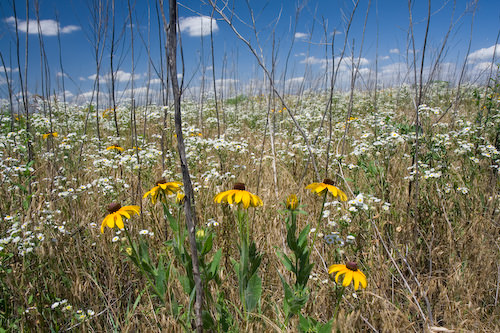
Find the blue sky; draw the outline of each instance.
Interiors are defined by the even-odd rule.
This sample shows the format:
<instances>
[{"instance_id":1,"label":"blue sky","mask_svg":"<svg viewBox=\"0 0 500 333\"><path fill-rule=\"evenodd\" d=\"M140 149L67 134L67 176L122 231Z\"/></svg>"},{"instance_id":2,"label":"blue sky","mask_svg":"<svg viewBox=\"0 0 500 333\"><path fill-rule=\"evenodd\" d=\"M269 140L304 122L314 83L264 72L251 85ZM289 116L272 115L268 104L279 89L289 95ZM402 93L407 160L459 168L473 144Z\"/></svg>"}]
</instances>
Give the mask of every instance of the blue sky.
<instances>
[{"instance_id":1,"label":"blue sky","mask_svg":"<svg viewBox=\"0 0 500 333\"><path fill-rule=\"evenodd\" d=\"M263 55L266 65L270 66L274 33L276 60L276 81L286 80L289 87L304 82L306 87L321 88L327 63L331 64L331 50L325 51L325 35L330 44L335 31L335 58L339 57L346 38L346 21L353 9L353 1L316 1L262 0L250 1L258 34L258 42L251 26L252 19L246 1L236 0L234 6L235 13L233 17L235 28ZM67 97L76 102L88 101L95 79L96 67L93 43L96 35L92 23L92 4L99 0L40 0L39 18L50 78L50 93L62 94L61 69L59 59L58 26L61 36L61 51ZM413 54L407 52L409 17L408 2L401 0L373 0L370 5L364 40L362 38L364 22L369 1L359 1L348 36L344 62L340 67L338 89L346 87L352 52L356 61L362 44L359 82L368 86L374 75L377 52L379 81L385 87L405 80L408 58ZM470 1L457 1L455 8L452 1L433 1L431 8L432 13L427 50L427 67L437 55L451 21L453 26L441 59L441 72L436 78L453 81L464 61L470 37L472 14ZM211 8L202 1L179 1L179 13L185 64L184 76L188 95L195 97L199 93L203 67L207 76L211 79L210 22ZM262 87L263 75L247 46L236 38L234 33L216 12L212 24L213 30L216 78L220 80L225 62L226 95L248 92L250 88ZM158 88L158 78L148 61L146 44L150 46L152 64L159 68L160 53L155 1L131 1L133 8L132 26L134 37L134 88L140 97L149 79L152 91ZM475 13L472 34L471 53L468 59L468 80L477 80L491 61L500 25L500 3L496 0L479 0ZM128 17L127 1L116 0L115 25L117 40L114 58L119 97L126 100L131 86L132 68L130 23ZM28 92L40 94L42 85L38 28L36 21L30 21L27 31L25 1L16 1L17 16L21 43L21 65L23 69L26 37L29 45L28 72ZM0 2L0 48L15 91L19 89L17 66L13 8L11 0ZM427 14L427 1L418 0L412 6L417 57L421 54ZM109 89L111 22L109 19L105 33L101 65L101 90L105 96ZM7 98L7 85L2 66L0 76L0 98ZM29 2L29 20L36 20L34 1ZM284 70L288 53L289 55L286 76ZM212 83L208 81L205 89L209 90ZM101 0L109 5L109 14L111 1Z\"/></svg>"}]
</instances>

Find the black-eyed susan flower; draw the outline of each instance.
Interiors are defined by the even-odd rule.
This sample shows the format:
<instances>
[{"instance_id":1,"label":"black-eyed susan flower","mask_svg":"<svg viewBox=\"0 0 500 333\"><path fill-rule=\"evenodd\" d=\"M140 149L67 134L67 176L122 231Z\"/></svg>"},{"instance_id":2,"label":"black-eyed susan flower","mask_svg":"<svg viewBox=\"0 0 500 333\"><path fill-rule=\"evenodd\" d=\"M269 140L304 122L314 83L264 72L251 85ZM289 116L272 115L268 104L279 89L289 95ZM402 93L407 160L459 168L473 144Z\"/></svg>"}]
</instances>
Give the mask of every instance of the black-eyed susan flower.
<instances>
[{"instance_id":1,"label":"black-eyed susan flower","mask_svg":"<svg viewBox=\"0 0 500 333\"><path fill-rule=\"evenodd\" d=\"M342 284L345 288L354 281L354 289L358 290L360 283L362 288L366 288L367 284L366 276L357 268L357 263L350 261L348 261L345 265L341 264L335 264L330 266L328 271L330 275L336 272L335 280L338 284L338 279L341 275L345 274Z\"/></svg>"},{"instance_id":2,"label":"black-eyed susan flower","mask_svg":"<svg viewBox=\"0 0 500 333\"><path fill-rule=\"evenodd\" d=\"M43 133L42 137L44 140L48 138L50 136L54 137L58 137L58 133L56 132L52 132L44 134Z\"/></svg>"},{"instance_id":3,"label":"black-eyed susan flower","mask_svg":"<svg viewBox=\"0 0 500 333\"><path fill-rule=\"evenodd\" d=\"M175 193L181 190L182 183L176 181L172 182L168 182L164 179L166 178L161 178L156 182L156 186L144 194L143 198L145 198L150 195L152 203L155 204L159 195L162 194L166 195L170 195Z\"/></svg>"},{"instance_id":4,"label":"black-eyed susan flower","mask_svg":"<svg viewBox=\"0 0 500 333\"><path fill-rule=\"evenodd\" d=\"M262 206L263 204L262 200L258 196L251 193L245 189L245 184L241 183L236 183L232 190L224 191L215 196L214 202L219 203L227 203L231 204L235 203L237 204L242 203L244 208L247 209L249 206L253 207Z\"/></svg>"},{"instance_id":5,"label":"black-eyed susan flower","mask_svg":"<svg viewBox=\"0 0 500 333\"><path fill-rule=\"evenodd\" d=\"M339 197L341 201L346 201L347 197L345 193L333 185L334 184L332 180L327 178L325 179L324 179L322 183L312 183L307 186L306 185L306 189L310 189L313 192L318 193L316 194L320 195L324 194L326 190L327 191L331 193L334 197Z\"/></svg>"},{"instance_id":6,"label":"black-eyed susan flower","mask_svg":"<svg viewBox=\"0 0 500 333\"><path fill-rule=\"evenodd\" d=\"M140 207L135 205L127 206L122 207L119 203L111 203L107 208L109 213L104 219L101 225L101 233L105 232L104 231L104 227L107 226L114 229L115 223L118 228L123 229L124 225L122 216L128 218L135 213L139 215Z\"/></svg>"},{"instance_id":7,"label":"black-eyed susan flower","mask_svg":"<svg viewBox=\"0 0 500 333\"><path fill-rule=\"evenodd\" d=\"M296 195L294 194L292 194L288 196L286 200L286 208L289 210L296 210L298 207L299 201Z\"/></svg>"},{"instance_id":8,"label":"black-eyed susan flower","mask_svg":"<svg viewBox=\"0 0 500 333\"><path fill-rule=\"evenodd\" d=\"M125 151L123 150L125 149L121 147L117 144L113 144L113 145L107 147L106 150L113 150L119 152Z\"/></svg>"}]
</instances>

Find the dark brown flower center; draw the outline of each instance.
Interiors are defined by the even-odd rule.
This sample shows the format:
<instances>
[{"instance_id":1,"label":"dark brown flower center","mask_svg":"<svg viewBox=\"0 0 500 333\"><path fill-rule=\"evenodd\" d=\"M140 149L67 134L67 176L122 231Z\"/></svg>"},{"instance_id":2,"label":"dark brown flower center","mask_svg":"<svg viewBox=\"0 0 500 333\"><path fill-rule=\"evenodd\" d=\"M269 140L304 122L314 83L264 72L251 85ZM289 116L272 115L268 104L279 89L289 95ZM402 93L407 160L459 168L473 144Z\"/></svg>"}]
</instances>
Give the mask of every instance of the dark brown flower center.
<instances>
[{"instance_id":1,"label":"dark brown flower center","mask_svg":"<svg viewBox=\"0 0 500 333\"><path fill-rule=\"evenodd\" d=\"M166 179L163 177L161 178L156 181L156 185L162 184L166 183Z\"/></svg>"},{"instance_id":2,"label":"dark brown flower center","mask_svg":"<svg viewBox=\"0 0 500 333\"><path fill-rule=\"evenodd\" d=\"M109 213L113 213L117 211L121 208L121 205L122 204L114 202L116 203L112 203L108 205L107 209Z\"/></svg>"},{"instance_id":3,"label":"dark brown flower center","mask_svg":"<svg viewBox=\"0 0 500 333\"><path fill-rule=\"evenodd\" d=\"M324 184L330 185L334 185L334 183L331 179L327 178L326 177L323 181Z\"/></svg>"},{"instance_id":4,"label":"dark brown flower center","mask_svg":"<svg viewBox=\"0 0 500 333\"><path fill-rule=\"evenodd\" d=\"M347 268L352 271L356 271L358 270L357 263L352 261L348 261L346 264L346 268Z\"/></svg>"},{"instance_id":5,"label":"dark brown flower center","mask_svg":"<svg viewBox=\"0 0 500 333\"><path fill-rule=\"evenodd\" d=\"M234 190L246 190L245 184L243 183L235 183L233 187Z\"/></svg>"}]
</instances>

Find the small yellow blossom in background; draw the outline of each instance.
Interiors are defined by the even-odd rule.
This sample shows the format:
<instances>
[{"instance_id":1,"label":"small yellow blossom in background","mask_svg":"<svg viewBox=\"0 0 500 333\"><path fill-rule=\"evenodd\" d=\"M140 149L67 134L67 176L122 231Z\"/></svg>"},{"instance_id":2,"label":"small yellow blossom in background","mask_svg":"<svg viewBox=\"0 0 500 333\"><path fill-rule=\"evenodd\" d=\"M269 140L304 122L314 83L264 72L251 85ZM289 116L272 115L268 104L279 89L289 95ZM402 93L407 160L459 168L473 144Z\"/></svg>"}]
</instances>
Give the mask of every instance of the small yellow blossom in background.
<instances>
[{"instance_id":1,"label":"small yellow blossom in background","mask_svg":"<svg viewBox=\"0 0 500 333\"><path fill-rule=\"evenodd\" d=\"M286 200L286 208L290 210L296 210L298 206L299 202L299 201L296 195L294 194L292 194L288 196Z\"/></svg>"},{"instance_id":2,"label":"small yellow blossom in background","mask_svg":"<svg viewBox=\"0 0 500 333\"><path fill-rule=\"evenodd\" d=\"M236 183L232 190L222 192L215 196L214 202L219 203L228 203L230 204L237 203L235 204L242 203L244 208L262 206L263 204L262 200L258 196L251 193L245 189L245 183Z\"/></svg>"},{"instance_id":3,"label":"small yellow blossom in background","mask_svg":"<svg viewBox=\"0 0 500 333\"><path fill-rule=\"evenodd\" d=\"M117 144L114 144L106 148L106 150L115 150L121 152L125 150Z\"/></svg>"},{"instance_id":4,"label":"small yellow blossom in background","mask_svg":"<svg viewBox=\"0 0 500 333\"><path fill-rule=\"evenodd\" d=\"M362 288L366 288L367 284L366 276L357 268L357 263L350 261L348 261L345 265L341 264L335 264L330 266L328 271L330 275L336 272L335 280L338 284L338 279L341 275L345 274L342 285L346 287L354 281L354 289L358 290L360 283Z\"/></svg>"},{"instance_id":5,"label":"small yellow blossom in background","mask_svg":"<svg viewBox=\"0 0 500 333\"><path fill-rule=\"evenodd\" d=\"M127 247L126 249L126 253L130 256L132 255L132 248L131 247Z\"/></svg>"},{"instance_id":6,"label":"small yellow blossom in background","mask_svg":"<svg viewBox=\"0 0 500 333\"><path fill-rule=\"evenodd\" d=\"M177 192L176 199L176 204L178 205L182 205L184 202L185 198L185 194L181 192Z\"/></svg>"},{"instance_id":7,"label":"small yellow blossom in background","mask_svg":"<svg viewBox=\"0 0 500 333\"><path fill-rule=\"evenodd\" d=\"M107 208L109 214L104 219L101 225L101 233L105 232L104 231L104 227L107 226L114 229L115 223L118 228L123 229L124 227L123 220L122 216L128 218L135 213L139 215L140 207L135 205L122 207L119 203L111 203Z\"/></svg>"},{"instance_id":8,"label":"small yellow blossom in background","mask_svg":"<svg viewBox=\"0 0 500 333\"><path fill-rule=\"evenodd\" d=\"M161 178L156 182L156 186L144 194L143 199L150 195L152 203L155 204L159 195L162 194L168 195L173 194L181 190L182 183L176 181L172 182L168 182L164 179L166 178Z\"/></svg>"},{"instance_id":9,"label":"small yellow blossom in background","mask_svg":"<svg viewBox=\"0 0 500 333\"><path fill-rule=\"evenodd\" d=\"M46 139L50 136L54 137L58 137L58 133L56 132L52 132L44 134L43 134L42 138L45 140Z\"/></svg>"},{"instance_id":10,"label":"small yellow blossom in background","mask_svg":"<svg viewBox=\"0 0 500 333\"><path fill-rule=\"evenodd\" d=\"M114 110L113 108L109 108L105 110L104 109L102 116L105 119L109 119L111 118L111 114Z\"/></svg>"},{"instance_id":11,"label":"small yellow blossom in background","mask_svg":"<svg viewBox=\"0 0 500 333\"><path fill-rule=\"evenodd\" d=\"M196 231L196 238L203 238L205 235L205 231L202 229L200 229Z\"/></svg>"},{"instance_id":12,"label":"small yellow blossom in background","mask_svg":"<svg viewBox=\"0 0 500 333\"><path fill-rule=\"evenodd\" d=\"M346 201L347 197L345 193L333 185L334 184L332 180L327 178L325 179L324 179L322 183L312 183L307 186L306 185L306 189L310 189L313 192L318 193L316 194L320 195L324 194L326 190L327 191L331 193L334 197L339 197L341 201Z\"/></svg>"}]
</instances>

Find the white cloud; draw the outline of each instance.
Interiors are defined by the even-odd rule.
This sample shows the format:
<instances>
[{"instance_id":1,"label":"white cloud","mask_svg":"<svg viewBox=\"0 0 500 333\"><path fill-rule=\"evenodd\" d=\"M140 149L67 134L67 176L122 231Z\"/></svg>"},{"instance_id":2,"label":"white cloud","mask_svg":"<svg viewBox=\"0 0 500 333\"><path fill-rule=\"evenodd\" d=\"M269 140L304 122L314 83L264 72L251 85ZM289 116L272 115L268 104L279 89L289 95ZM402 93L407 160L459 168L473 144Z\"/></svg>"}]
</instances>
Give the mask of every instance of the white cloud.
<instances>
[{"instance_id":1,"label":"white cloud","mask_svg":"<svg viewBox=\"0 0 500 333\"><path fill-rule=\"evenodd\" d=\"M219 89L223 83L225 85L223 86L233 85L239 82L239 80L231 79L225 78L227 79L221 80L223 79L216 79L216 85L217 85Z\"/></svg>"},{"instance_id":2,"label":"white cloud","mask_svg":"<svg viewBox=\"0 0 500 333\"><path fill-rule=\"evenodd\" d=\"M132 74L121 70L119 70L115 72L114 78L115 82L127 82L132 79ZM99 82L102 83L111 82L111 73L107 73L99 76ZM94 74L89 76L88 75L88 79L93 80L95 80L97 76L98 75ZM134 74L134 78L135 80L140 78L140 74Z\"/></svg>"},{"instance_id":3,"label":"white cloud","mask_svg":"<svg viewBox=\"0 0 500 333\"><path fill-rule=\"evenodd\" d=\"M5 67L5 68L2 66L0 66L0 74L4 74L5 71L10 72L18 72L18 69L16 68Z\"/></svg>"},{"instance_id":4,"label":"white cloud","mask_svg":"<svg viewBox=\"0 0 500 333\"><path fill-rule=\"evenodd\" d=\"M391 58L388 56L380 56L379 59L382 60L387 60Z\"/></svg>"},{"instance_id":5,"label":"white cloud","mask_svg":"<svg viewBox=\"0 0 500 333\"><path fill-rule=\"evenodd\" d=\"M472 67L472 72L475 74L480 74L483 72L488 71L492 68L493 64L490 62L482 62L475 64L473 68Z\"/></svg>"},{"instance_id":6,"label":"white cloud","mask_svg":"<svg viewBox=\"0 0 500 333\"><path fill-rule=\"evenodd\" d=\"M392 48L394 49L390 49L389 52L389 53L394 54L399 54L400 52L400 50L396 48Z\"/></svg>"},{"instance_id":7,"label":"white cloud","mask_svg":"<svg viewBox=\"0 0 500 333\"><path fill-rule=\"evenodd\" d=\"M308 34L300 32L296 32L295 34L295 38L300 39L304 39L308 37Z\"/></svg>"},{"instance_id":8,"label":"white cloud","mask_svg":"<svg viewBox=\"0 0 500 333\"><path fill-rule=\"evenodd\" d=\"M322 64L320 65L325 65L326 63L326 59L318 58L317 58L314 56L309 56L311 57L306 57L306 58L300 61L300 63L311 65Z\"/></svg>"},{"instance_id":9,"label":"white cloud","mask_svg":"<svg viewBox=\"0 0 500 333\"><path fill-rule=\"evenodd\" d=\"M152 84L159 84L161 83L161 79L160 78L157 78L149 80L149 83Z\"/></svg>"},{"instance_id":10,"label":"white cloud","mask_svg":"<svg viewBox=\"0 0 500 333\"><path fill-rule=\"evenodd\" d=\"M63 77L61 76L67 77L69 76L65 73L63 73L59 71L56 73L57 78L58 77Z\"/></svg>"},{"instance_id":11,"label":"white cloud","mask_svg":"<svg viewBox=\"0 0 500 333\"><path fill-rule=\"evenodd\" d=\"M61 34L68 34L81 29L80 26L73 25L69 25L62 27L60 25L57 21L50 19L44 20L40 20L38 25L37 19L30 19L29 21L18 19L18 27L19 31L30 34L38 34L39 26L42 35L47 36L56 36L58 32L58 28ZM7 23L12 27L10 28L15 28L15 18L11 16L3 20Z\"/></svg>"},{"instance_id":12,"label":"white cloud","mask_svg":"<svg viewBox=\"0 0 500 333\"><path fill-rule=\"evenodd\" d=\"M396 63L395 63L384 66L381 69L381 73L387 75L403 74L407 72L408 70L406 63L400 62Z\"/></svg>"},{"instance_id":13,"label":"white cloud","mask_svg":"<svg viewBox=\"0 0 500 333\"><path fill-rule=\"evenodd\" d=\"M500 44L495 44L497 45L492 45L491 47L485 48L480 49L472 53L468 56L469 61L474 62L480 62L484 60L491 60L495 51L495 53L496 58L500 56Z\"/></svg>"},{"instance_id":14,"label":"white cloud","mask_svg":"<svg viewBox=\"0 0 500 333\"><path fill-rule=\"evenodd\" d=\"M210 34L210 21L212 21L212 31L216 33L219 29L216 20L211 18L207 16L194 16L190 17L186 17L180 18L179 24L181 32L187 32L189 36L194 37L206 36Z\"/></svg>"},{"instance_id":15,"label":"white cloud","mask_svg":"<svg viewBox=\"0 0 500 333\"><path fill-rule=\"evenodd\" d=\"M296 84L300 84L304 81L304 77L293 77L295 78L291 78L286 80L286 84L292 84L290 85Z\"/></svg>"}]
</instances>

